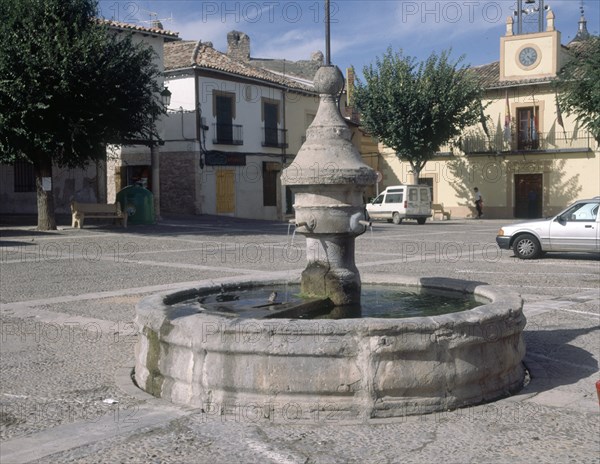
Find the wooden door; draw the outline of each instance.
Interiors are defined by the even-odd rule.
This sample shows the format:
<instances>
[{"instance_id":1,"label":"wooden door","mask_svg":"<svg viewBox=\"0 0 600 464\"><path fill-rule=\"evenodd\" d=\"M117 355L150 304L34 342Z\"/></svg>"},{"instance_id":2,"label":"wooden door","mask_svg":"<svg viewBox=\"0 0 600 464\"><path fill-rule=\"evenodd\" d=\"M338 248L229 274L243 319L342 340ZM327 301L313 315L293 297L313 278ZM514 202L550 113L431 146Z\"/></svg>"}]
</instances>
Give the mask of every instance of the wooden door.
<instances>
[{"instance_id":1,"label":"wooden door","mask_svg":"<svg viewBox=\"0 0 600 464\"><path fill-rule=\"evenodd\" d=\"M515 218L528 218L530 219L542 217L543 174L516 174L514 178L515 182Z\"/></svg>"},{"instance_id":2,"label":"wooden door","mask_svg":"<svg viewBox=\"0 0 600 464\"><path fill-rule=\"evenodd\" d=\"M235 213L235 194L234 171L223 169L216 172L216 210L217 214Z\"/></svg>"}]
</instances>

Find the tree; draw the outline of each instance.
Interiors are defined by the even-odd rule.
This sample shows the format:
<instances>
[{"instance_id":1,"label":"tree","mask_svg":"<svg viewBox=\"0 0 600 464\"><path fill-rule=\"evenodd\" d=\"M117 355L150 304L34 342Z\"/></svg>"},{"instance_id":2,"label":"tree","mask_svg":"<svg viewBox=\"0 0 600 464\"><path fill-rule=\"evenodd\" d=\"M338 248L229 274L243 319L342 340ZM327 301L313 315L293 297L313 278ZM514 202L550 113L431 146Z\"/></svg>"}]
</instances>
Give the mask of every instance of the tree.
<instances>
[{"instance_id":1,"label":"tree","mask_svg":"<svg viewBox=\"0 0 600 464\"><path fill-rule=\"evenodd\" d=\"M576 120L589 130L599 144L600 141L600 37L592 37L574 46L574 56L563 68L559 74L557 93L557 97L560 108L567 113L575 116Z\"/></svg>"},{"instance_id":2,"label":"tree","mask_svg":"<svg viewBox=\"0 0 600 464\"><path fill-rule=\"evenodd\" d=\"M85 166L88 162L106 157L106 144L117 143L130 139L150 139L157 136L154 121L164 110L157 98L159 70L154 63L155 52L149 47L133 43L130 35L118 37L101 21L97 19L97 0L0 0L0 157L0 162L13 163L19 159L31 162L35 171L38 209L38 230L55 229L53 191L44 191L42 179L52 176L52 165L72 168Z\"/></svg>"},{"instance_id":3,"label":"tree","mask_svg":"<svg viewBox=\"0 0 600 464\"><path fill-rule=\"evenodd\" d=\"M409 162L417 180L427 161L431 160L440 147L461 134L463 128L479 122L482 114L482 89L468 68L460 66L463 58L453 63L449 58L450 51L444 51L439 56L434 53L424 62L417 64L414 58L403 56L401 51L396 54L389 48L382 58L377 57L374 65L365 66L363 71L365 82L358 81L354 94L355 104L361 114L361 122L369 132L395 151L397 156Z\"/></svg>"}]
</instances>

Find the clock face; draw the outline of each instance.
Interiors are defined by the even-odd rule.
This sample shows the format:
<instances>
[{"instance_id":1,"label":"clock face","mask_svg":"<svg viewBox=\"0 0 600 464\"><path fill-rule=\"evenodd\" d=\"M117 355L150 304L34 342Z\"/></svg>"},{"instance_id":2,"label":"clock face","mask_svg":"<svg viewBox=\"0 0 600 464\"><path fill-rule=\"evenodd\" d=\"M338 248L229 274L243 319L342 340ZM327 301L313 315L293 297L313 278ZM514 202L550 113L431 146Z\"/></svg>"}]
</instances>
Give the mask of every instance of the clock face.
<instances>
[{"instance_id":1,"label":"clock face","mask_svg":"<svg viewBox=\"0 0 600 464\"><path fill-rule=\"evenodd\" d=\"M519 56L519 62L524 66L530 66L534 64L537 60L538 56L537 52L534 48L530 47L525 47L520 51Z\"/></svg>"}]
</instances>

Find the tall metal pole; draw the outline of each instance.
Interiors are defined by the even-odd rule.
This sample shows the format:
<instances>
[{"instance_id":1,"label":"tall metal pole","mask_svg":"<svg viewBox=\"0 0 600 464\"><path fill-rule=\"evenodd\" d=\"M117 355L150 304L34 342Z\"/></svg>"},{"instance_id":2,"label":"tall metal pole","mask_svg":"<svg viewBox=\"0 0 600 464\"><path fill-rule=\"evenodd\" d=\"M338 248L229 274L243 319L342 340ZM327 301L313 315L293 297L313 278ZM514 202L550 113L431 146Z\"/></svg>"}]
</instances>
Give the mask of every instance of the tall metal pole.
<instances>
[{"instance_id":1,"label":"tall metal pole","mask_svg":"<svg viewBox=\"0 0 600 464\"><path fill-rule=\"evenodd\" d=\"M325 65L331 65L330 44L330 0L325 0L325 19L326 31L325 29L326 35L326 46Z\"/></svg>"}]
</instances>

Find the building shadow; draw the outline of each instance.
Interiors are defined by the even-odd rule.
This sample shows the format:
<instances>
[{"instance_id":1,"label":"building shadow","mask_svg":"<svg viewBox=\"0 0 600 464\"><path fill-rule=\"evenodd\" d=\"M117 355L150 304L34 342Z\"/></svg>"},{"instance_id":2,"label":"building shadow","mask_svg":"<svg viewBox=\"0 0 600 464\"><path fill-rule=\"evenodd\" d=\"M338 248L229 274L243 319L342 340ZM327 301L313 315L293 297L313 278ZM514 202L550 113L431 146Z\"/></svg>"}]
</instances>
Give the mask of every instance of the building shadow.
<instances>
[{"instance_id":1,"label":"building shadow","mask_svg":"<svg viewBox=\"0 0 600 464\"><path fill-rule=\"evenodd\" d=\"M543 330L525 330L524 334L527 350L524 362L531 374L531 382L521 393L540 393L561 386L574 384L593 375L598 372L598 362L594 355L583 348L574 346L568 343L578 337L599 331L600 324L592 327L573 329ZM593 382L590 386L590 391L593 387Z\"/></svg>"}]
</instances>

